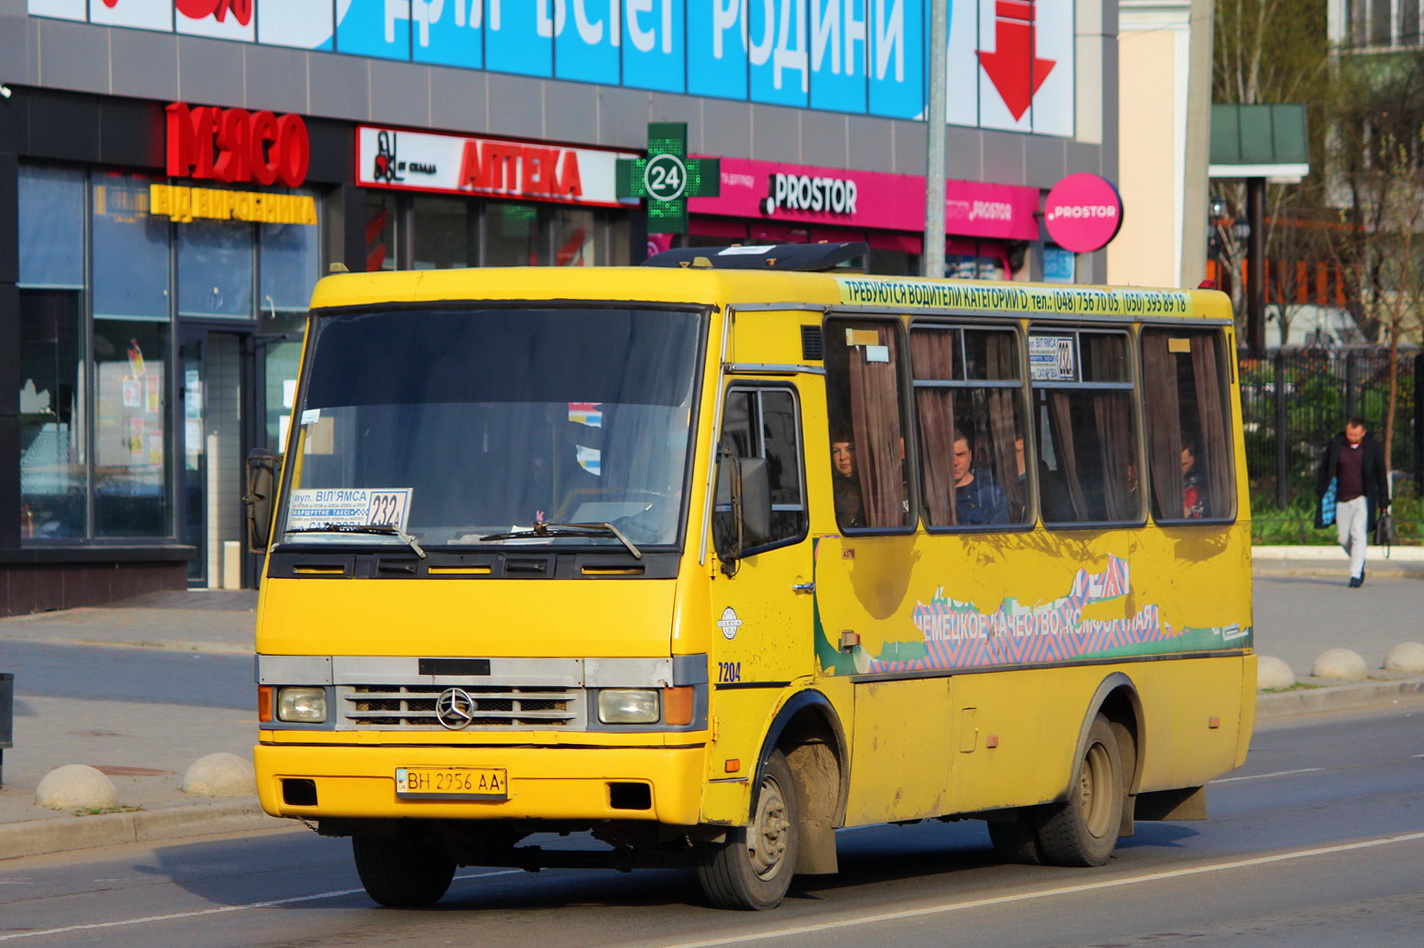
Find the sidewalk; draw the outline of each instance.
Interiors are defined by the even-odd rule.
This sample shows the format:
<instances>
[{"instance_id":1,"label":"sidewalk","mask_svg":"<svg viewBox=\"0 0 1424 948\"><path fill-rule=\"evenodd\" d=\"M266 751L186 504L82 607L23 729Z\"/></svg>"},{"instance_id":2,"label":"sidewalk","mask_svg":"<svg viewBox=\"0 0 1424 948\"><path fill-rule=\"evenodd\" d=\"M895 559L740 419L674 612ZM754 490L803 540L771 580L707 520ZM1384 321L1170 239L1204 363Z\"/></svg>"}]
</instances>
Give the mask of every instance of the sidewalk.
<instances>
[{"instance_id":1,"label":"sidewalk","mask_svg":"<svg viewBox=\"0 0 1424 948\"><path fill-rule=\"evenodd\" d=\"M1253 547L1253 573L1257 576L1312 576L1329 577L1340 576L1348 571L1348 557L1338 545L1322 546L1285 546ZM1368 546L1365 570L1370 577L1402 576L1424 577L1424 546L1396 546L1392 547Z\"/></svg>"},{"instance_id":2,"label":"sidewalk","mask_svg":"<svg viewBox=\"0 0 1424 948\"><path fill-rule=\"evenodd\" d=\"M13 748L4 752L3 788L0 792L0 860L83 848L293 826L262 814L255 795L221 798L188 795L180 789L185 771L200 757L222 751L250 760L256 725L255 711L161 703L158 695L152 703L27 695L24 680L16 678ZM156 593L104 607L84 608L0 619L0 671L11 671L4 659L9 642L143 648L202 655L251 656L256 591L195 591ZM77 763L95 766L111 778L122 812L80 816L35 805L35 791L41 779L54 767Z\"/></svg>"},{"instance_id":3,"label":"sidewalk","mask_svg":"<svg viewBox=\"0 0 1424 948\"><path fill-rule=\"evenodd\" d=\"M262 830L302 830L296 822L265 817L253 796L222 798L193 797L179 789L186 769L207 753L228 752L249 760L256 729L255 713L247 708L215 707L34 695L17 677L13 749L4 752L3 788L0 792L0 860L103 846ZM1280 547L1256 549L1256 652L1286 660L1304 688L1258 696L1258 719L1424 701L1424 677L1380 671L1386 651L1399 642L1424 640L1418 621L1424 575L1424 549L1395 547L1388 559L1372 547L1368 563L1368 582L1362 590L1345 589L1345 555L1336 547ZM256 595L254 591L195 591L153 594L113 605L0 620L0 671L8 671L5 658L8 643L80 644L164 650L168 655L223 656L230 662L251 654ZM38 783L52 768L77 762L100 768L113 780L123 812L79 816L38 807L34 801ZM1308 678L1313 657L1331 647L1349 647L1360 653L1372 671L1370 680L1345 684ZM1342 614L1354 617L1347 628L1337 620ZM250 668L242 673L244 683L252 681Z\"/></svg>"}]
</instances>

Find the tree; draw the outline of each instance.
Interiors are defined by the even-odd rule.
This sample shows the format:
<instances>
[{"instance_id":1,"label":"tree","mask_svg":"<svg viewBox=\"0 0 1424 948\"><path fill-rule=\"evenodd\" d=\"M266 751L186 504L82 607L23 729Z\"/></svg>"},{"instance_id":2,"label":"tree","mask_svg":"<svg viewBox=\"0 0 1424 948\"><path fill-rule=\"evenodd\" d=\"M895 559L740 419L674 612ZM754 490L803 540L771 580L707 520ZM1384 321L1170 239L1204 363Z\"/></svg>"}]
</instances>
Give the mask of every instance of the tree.
<instances>
[{"instance_id":1,"label":"tree","mask_svg":"<svg viewBox=\"0 0 1424 948\"><path fill-rule=\"evenodd\" d=\"M1253 104L1306 103L1311 107L1310 126L1314 139L1320 124L1319 104L1329 95L1329 47L1326 32L1327 0L1216 0L1213 99L1217 103ZM1279 226L1302 220L1315 221L1321 206L1319 188L1271 184L1267 190L1267 220L1252 222L1252 226L1265 226L1266 259L1273 261L1271 294L1277 301L1282 345L1286 342L1302 286L1296 284L1300 263L1305 263L1309 274L1318 256L1319 233L1309 228ZM1242 181L1219 181L1214 184L1213 242L1238 319L1245 313L1246 278L1266 278L1245 273L1246 241L1233 224L1246 216L1246 187Z\"/></svg>"},{"instance_id":2,"label":"tree","mask_svg":"<svg viewBox=\"0 0 1424 948\"><path fill-rule=\"evenodd\" d=\"M1399 401L1401 344L1418 338L1424 326L1424 175L1424 48L1379 54L1340 56L1334 71L1339 92L1331 120L1330 146L1326 159L1330 168L1331 192L1345 226L1334 231L1333 254L1346 277L1347 294L1356 319L1367 338L1386 347L1388 354L1388 397L1384 423L1385 461L1391 470L1395 412Z\"/></svg>"}]
</instances>

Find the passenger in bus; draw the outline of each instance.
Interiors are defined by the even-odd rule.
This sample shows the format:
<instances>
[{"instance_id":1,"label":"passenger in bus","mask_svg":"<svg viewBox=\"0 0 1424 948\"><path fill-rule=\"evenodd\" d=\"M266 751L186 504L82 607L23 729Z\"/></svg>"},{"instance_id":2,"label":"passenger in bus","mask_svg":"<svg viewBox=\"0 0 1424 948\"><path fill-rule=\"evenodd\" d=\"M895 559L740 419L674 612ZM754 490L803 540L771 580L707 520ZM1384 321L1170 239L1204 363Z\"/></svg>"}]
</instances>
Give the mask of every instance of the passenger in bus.
<instances>
[{"instance_id":1,"label":"passenger in bus","mask_svg":"<svg viewBox=\"0 0 1424 948\"><path fill-rule=\"evenodd\" d=\"M1182 470L1184 518L1198 519L1206 515L1207 500L1196 458L1196 444L1191 441L1184 441L1180 460Z\"/></svg>"},{"instance_id":2,"label":"passenger in bus","mask_svg":"<svg viewBox=\"0 0 1424 948\"><path fill-rule=\"evenodd\" d=\"M1126 464L1125 475L1126 498L1130 510L1135 511L1139 510L1139 495L1140 481L1137 466L1134 462L1130 461Z\"/></svg>"},{"instance_id":3,"label":"passenger in bus","mask_svg":"<svg viewBox=\"0 0 1424 948\"><path fill-rule=\"evenodd\" d=\"M848 430L840 429L832 434L831 449L834 505L838 522L843 527L858 527L865 526L863 498L856 468L856 456L854 440Z\"/></svg>"},{"instance_id":4,"label":"passenger in bus","mask_svg":"<svg viewBox=\"0 0 1424 948\"><path fill-rule=\"evenodd\" d=\"M955 507L958 525L1008 523L1005 493L993 480L992 473L987 469L973 467L974 447L972 436L961 429L955 428L952 461L952 474L955 490Z\"/></svg>"},{"instance_id":5,"label":"passenger in bus","mask_svg":"<svg viewBox=\"0 0 1424 948\"><path fill-rule=\"evenodd\" d=\"M1027 466L1025 451L1025 441L1021 435L1014 438L1017 495L1009 505L1010 522L1021 523L1026 520L1028 511Z\"/></svg>"}]
</instances>

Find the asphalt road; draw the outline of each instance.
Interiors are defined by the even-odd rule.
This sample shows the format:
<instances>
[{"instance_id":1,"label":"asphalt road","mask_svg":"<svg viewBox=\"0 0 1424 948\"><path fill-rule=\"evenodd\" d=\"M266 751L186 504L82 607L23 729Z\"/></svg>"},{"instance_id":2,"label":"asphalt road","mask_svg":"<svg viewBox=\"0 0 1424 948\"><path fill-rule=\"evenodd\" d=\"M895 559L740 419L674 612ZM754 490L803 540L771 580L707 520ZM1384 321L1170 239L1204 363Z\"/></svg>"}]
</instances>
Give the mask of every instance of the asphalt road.
<instances>
[{"instance_id":1,"label":"asphalt road","mask_svg":"<svg viewBox=\"0 0 1424 948\"><path fill-rule=\"evenodd\" d=\"M0 642L0 667L16 675L17 692L24 697L59 697L109 701L139 702L198 707L251 710L255 702L254 665L252 656L159 649L6 641Z\"/></svg>"},{"instance_id":2,"label":"asphalt road","mask_svg":"<svg viewBox=\"0 0 1424 948\"><path fill-rule=\"evenodd\" d=\"M981 823L870 827L842 833L840 875L799 880L782 908L765 914L706 909L690 872L462 870L446 899L432 910L377 909L360 890L345 841L322 839L304 830L154 848L129 847L0 863L0 945L150 946L158 943L221 946L478 943L483 948L537 944L673 948L723 944L826 945L1140 945L1189 940L1198 945L1416 945L1424 919L1424 705L1403 711L1296 719L1260 729L1247 767L1211 786L1212 818L1205 822L1142 824L1105 868L1093 871L995 864Z\"/></svg>"}]
</instances>

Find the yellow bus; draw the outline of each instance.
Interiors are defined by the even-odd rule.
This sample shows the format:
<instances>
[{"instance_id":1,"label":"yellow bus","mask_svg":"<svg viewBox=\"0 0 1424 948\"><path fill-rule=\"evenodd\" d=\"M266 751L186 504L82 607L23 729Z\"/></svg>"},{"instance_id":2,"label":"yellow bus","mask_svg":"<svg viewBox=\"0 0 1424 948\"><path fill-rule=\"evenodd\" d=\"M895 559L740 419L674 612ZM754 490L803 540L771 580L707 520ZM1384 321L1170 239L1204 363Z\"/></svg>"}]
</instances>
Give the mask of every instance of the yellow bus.
<instances>
[{"instance_id":1,"label":"yellow bus","mask_svg":"<svg viewBox=\"0 0 1424 948\"><path fill-rule=\"evenodd\" d=\"M250 461L253 543L267 550L256 629L259 724L255 761L264 810L350 839L365 891L383 905L428 905L444 895L458 866L692 866L710 903L749 910L776 907L794 875L836 872L838 828L894 821L980 819L1004 859L1100 866L1139 820L1205 818L1205 784L1244 762L1254 722L1249 510L1230 304L1217 292L873 277L849 268L864 244L669 250L636 268L451 270L330 275L316 287L285 458Z\"/></svg>"}]
</instances>

